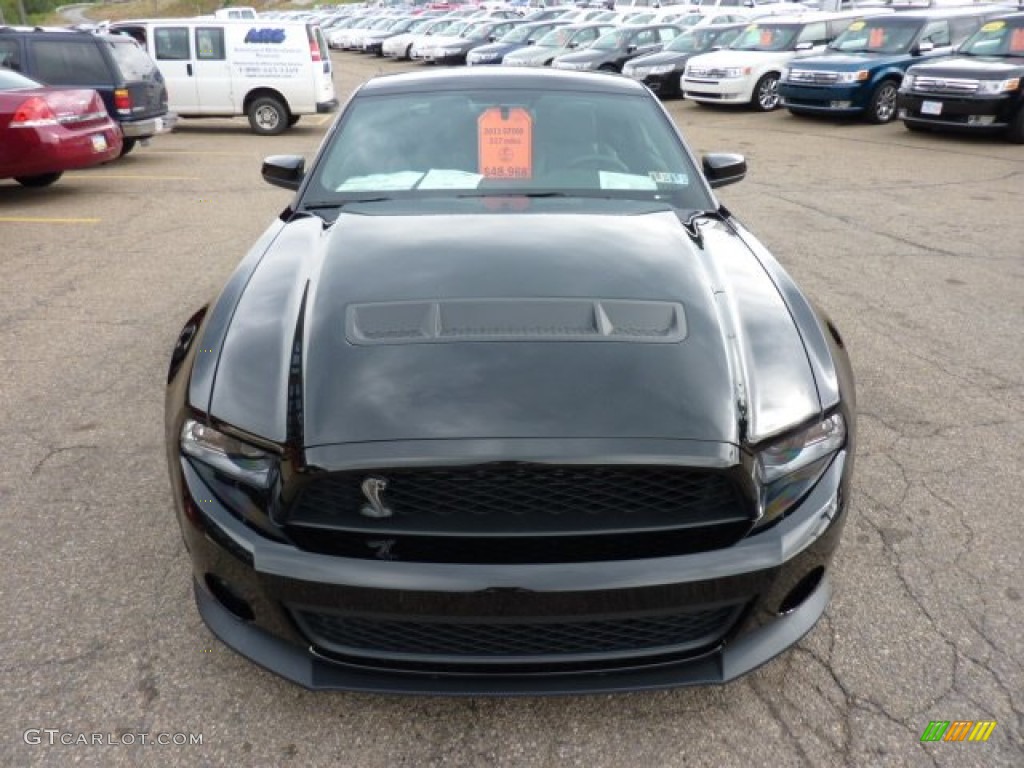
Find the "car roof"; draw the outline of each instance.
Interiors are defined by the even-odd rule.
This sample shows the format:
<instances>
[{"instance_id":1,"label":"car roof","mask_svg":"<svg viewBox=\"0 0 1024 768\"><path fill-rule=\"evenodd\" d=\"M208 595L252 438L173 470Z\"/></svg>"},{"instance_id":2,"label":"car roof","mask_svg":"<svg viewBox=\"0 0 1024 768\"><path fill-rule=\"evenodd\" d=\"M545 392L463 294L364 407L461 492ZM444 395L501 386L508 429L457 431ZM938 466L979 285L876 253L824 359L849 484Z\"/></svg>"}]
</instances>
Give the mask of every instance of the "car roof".
<instances>
[{"instance_id":1,"label":"car roof","mask_svg":"<svg viewBox=\"0 0 1024 768\"><path fill-rule=\"evenodd\" d=\"M893 19L897 20L905 19L929 20L965 16L988 15L997 13L999 9L986 4L979 3L971 6L947 6L907 11L900 11L894 14L879 16L873 18Z\"/></svg>"},{"instance_id":2,"label":"car roof","mask_svg":"<svg viewBox=\"0 0 1024 768\"><path fill-rule=\"evenodd\" d=\"M518 68L484 67L472 67L463 69L417 71L380 75L366 82L359 91L364 93L381 94L419 92L426 90L523 89L578 91L601 91L635 95L649 93L642 83L616 75L607 75L591 72L540 69L520 72Z\"/></svg>"}]
</instances>

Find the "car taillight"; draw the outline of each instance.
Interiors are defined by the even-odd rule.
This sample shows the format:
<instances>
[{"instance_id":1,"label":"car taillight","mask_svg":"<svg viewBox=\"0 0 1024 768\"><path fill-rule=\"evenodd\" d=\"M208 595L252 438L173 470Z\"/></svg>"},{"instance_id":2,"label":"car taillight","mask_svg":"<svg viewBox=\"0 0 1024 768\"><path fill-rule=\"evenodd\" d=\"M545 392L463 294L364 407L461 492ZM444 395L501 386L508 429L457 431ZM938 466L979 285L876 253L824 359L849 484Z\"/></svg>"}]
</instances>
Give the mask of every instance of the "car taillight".
<instances>
[{"instance_id":1,"label":"car taillight","mask_svg":"<svg viewBox=\"0 0 1024 768\"><path fill-rule=\"evenodd\" d=\"M319 46L315 39L310 39L309 43L311 56L313 62L318 62L322 60Z\"/></svg>"},{"instance_id":2,"label":"car taillight","mask_svg":"<svg viewBox=\"0 0 1024 768\"><path fill-rule=\"evenodd\" d=\"M128 89L116 89L114 92L114 104L118 112L131 114L132 109L132 99Z\"/></svg>"},{"instance_id":3,"label":"car taillight","mask_svg":"<svg viewBox=\"0 0 1024 768\"><path fill-rule=\"evenodd\" d=\"M9 127L34 127L56 125L57 121L56 115L43 97L34 96L21 103L16 109Z\"/></svg>"}]
</instances>

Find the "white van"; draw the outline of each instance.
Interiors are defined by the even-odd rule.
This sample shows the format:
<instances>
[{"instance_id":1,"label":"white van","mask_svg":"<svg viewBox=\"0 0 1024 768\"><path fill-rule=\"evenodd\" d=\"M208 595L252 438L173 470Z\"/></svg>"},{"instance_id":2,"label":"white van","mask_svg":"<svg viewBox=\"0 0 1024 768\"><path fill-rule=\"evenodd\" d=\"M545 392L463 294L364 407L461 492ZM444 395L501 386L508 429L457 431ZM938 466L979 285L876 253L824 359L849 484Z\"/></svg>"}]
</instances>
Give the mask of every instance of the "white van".
<instances>
[{"instance_id":1,"label":"white van","mask_svg":"<svg viewBox=\"0 0 1024 768\"><path fill-rule=\"evenodd\" d=\"M247 116L253 132L266 135L278 134L297 122L301 115L334 112L338 107L327 44L319 27L307 22L278 20L230 20L195 18L126 21L111 23L110 30L130 34L145 47L156 63L166 82L170 110L185 118Z\"/></svg>"},{"instance_id":2,"label":"white van","mask_svg":"<svg viewBox=\"0 0 1024 768\"><path fill-rule=\"evenodd\" d=\"M257 18L257 14L254 8L250 7L232 7L215 10L213 16L218 19L235 19L252 20Z\"/></svg>"}]
</instances>

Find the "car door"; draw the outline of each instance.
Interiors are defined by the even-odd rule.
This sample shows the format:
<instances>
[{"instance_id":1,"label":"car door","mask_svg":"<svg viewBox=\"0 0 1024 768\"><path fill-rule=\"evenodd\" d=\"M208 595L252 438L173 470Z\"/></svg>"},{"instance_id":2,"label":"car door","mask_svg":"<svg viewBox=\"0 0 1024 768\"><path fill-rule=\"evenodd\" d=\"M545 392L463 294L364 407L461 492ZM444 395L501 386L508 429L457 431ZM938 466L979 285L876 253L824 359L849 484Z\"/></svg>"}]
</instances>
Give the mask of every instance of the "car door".
<instances>
[{"instance_id":1,"label":"car door","mask_svg":"<svg viewBox=\"0 0 1024 768\"><path fill-rule=\"evenodd\" d=\"M190 30L188 26L168 25L153 25L151 30L153 57L164 78L168 94L169 110L183 114L201 114L196 79L194 75Z\"/></svg>"},{"instance_id":2,"label":"car door","mask_svg":"<svg viewBox=\"0 0 1024 768\"><path fill-rule=\"evenodd\" d=\"M193 31L193 38L195 57L191 63L196 91L198 112L202 114L234 114L242 112L241 104L236 103L233 91L230 67L226 55L224 26L196 26Z\"/></svg>"}]
</instances>

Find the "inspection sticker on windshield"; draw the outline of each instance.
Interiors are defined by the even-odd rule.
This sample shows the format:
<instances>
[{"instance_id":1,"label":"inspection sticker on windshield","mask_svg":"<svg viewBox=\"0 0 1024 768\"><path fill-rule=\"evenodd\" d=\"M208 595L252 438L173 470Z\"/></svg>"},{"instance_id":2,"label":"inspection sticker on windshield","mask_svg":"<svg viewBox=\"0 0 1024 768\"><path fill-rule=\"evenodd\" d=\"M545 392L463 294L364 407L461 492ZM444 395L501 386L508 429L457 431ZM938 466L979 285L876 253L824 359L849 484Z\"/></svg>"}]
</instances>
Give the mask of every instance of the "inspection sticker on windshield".
<instances>
[{"instance_id":1,"label":"inspection sticker on windshield","mask_svg":"<svg viewBox=\"0 0 1024 768\"><path fill-rule=\"evenodd\" d=\"M1005 21L995 21L987 23L981 27L981 31L986 32L993 32L1002 29L1005 25Z\"/></svg>"},{"instance_id":2,"label":"inspection sticker on windshield","mask_svg":"<svg viewBox=\"0 0 1024 768\"><path fill-rule=\"evenodd\" d=\"M524 108L493 107L481 113L478 123L479 171L484 177L502 179L530 179L532 175L532 118Z\"/></svg>"},{"instance_id":3,"label":"inspection sticker on windshield","mask_svg":"<svg viewBox=\"0 0 1024 768\"><path fill-rule=\"evenodd\" d=\"M864 28L867 22L861 21L855 21L849 25L848 30L851 31L858 31Z\"/></svg>"}]
</instances>

